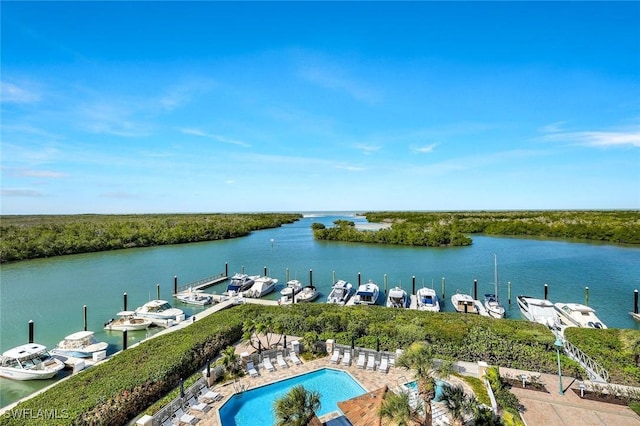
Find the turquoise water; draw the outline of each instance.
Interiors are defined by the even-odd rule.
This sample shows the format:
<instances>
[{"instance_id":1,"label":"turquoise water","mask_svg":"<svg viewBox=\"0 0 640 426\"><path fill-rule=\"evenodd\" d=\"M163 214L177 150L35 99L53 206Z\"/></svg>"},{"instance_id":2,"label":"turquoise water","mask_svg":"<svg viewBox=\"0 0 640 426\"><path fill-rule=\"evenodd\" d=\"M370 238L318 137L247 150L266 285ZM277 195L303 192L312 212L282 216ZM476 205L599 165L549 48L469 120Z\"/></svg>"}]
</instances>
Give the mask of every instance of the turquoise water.
<instances>
[{"instance_id":1,"label":"turquoise water","mask_svg":"<svg viewBox=\"0 0 640 426\"><path fill-rule=\"evenodd\" d=\"M321 408L315 413L320 416L339 410L337 403L366 393L365 389L346 372L329 369L322 369L316 371L257 388L235 395L220 408L220 416L223 426L270 426L275 424L275 417L273 413L273 405L276 400L285 395L293 386L302 385L306 390L319 392L321 397Z\"/></svg>"},{"instance_id":2,"label":"turquoise water","mask_svg":"<svg viewBox=\"0 0 640 426\"><path fill-rule=\"evenodd\" d=\"M334 220L347 218L358 223L366 222L363 218L336 213L305 218L279 228L257 231L246 237L230 240L84 254L20 262L0 266L0 350L4 351L27 341L29 319L35 322L35 340L51 348L66 336L83 328L83 305L87 305L89 330L96 331L96 338L110 343L109 353L113 353L122 347L122 333L103 331L103 324L123 308L123 293L127 292L129 309L156 298L156 284L160 284L161 298L184 310L188 316L197 315L203 308L180 304L172 295L174 276L178 276L179 285L224 272L226 263L230 274L244 270L247 274L263 274L265 266L269 275L279 280L277 291L282 288L288 276L308 284L311 270L313 282L321 294L316 303L324 303L335 277L349 280L355 287L360 273L362 283L371 279L379 284L383 295L385 275L389 289L397 285L411 291L413 275L417 286L432 286L441 297L442 277L446 277L443 311L451 311L450 296L458 289L470 293L474 279L478 279L478 295L493 291L494 253L498 259L500 298L507 307L507 318L521 319L515 298L519 293L542 298L545 282L549 287L549 299L554 302L584 302L584 286L590 287L590 304L608 327L640 329L640 322L635 322L628 313L633 309L633 289L640 289L640 248L569 241L473 236L473 245L468 247L438 248L387 246L315 241L310 228L315 221L330 226ZM19 383L0 378L0 406L4 406L44 386L44 382ZM129 332L128 345L147 337L148 332ZM227 282L211 287L208 292L224 292ZM511 306L507 305L507 284L512 283ZM279 295L275 291L268 298L275 299Z\"/></svg>"}]
</instances>

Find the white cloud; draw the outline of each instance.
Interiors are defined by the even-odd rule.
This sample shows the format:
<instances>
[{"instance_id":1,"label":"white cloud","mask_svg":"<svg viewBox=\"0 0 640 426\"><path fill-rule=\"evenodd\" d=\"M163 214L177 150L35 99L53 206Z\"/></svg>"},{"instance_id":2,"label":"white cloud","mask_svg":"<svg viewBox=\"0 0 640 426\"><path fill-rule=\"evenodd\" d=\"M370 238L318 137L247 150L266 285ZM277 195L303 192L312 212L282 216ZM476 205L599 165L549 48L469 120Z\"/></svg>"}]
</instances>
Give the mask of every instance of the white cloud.
<instances>
[{"instance_id":1,"label":"white cloud","mask_svg":"<svg viewBox=\"0 0 640 426\"><path fill-rule=\"evenodd\" d=\"M549 141L560 141L569 142L577 145L595 147L604 147L627 146L640 147L640 127L636 126L620 131L590 131L560 132L542 136L542 140Z\"/></svg>"},{"instance_id":2,"label":"white cloud","mask_svg":"<svg viewBox=\"0 0 640 426\"><path fill-rule=\"evenodd\" d=\"M67 177L68 175L64 173L48 170L23 169L18 169L10 172L13 176L26 177L33 177L40 178L55 179Z\"/></svg>"},{"instance_id":3,"label":"white cloud","mask_svg":"<svg viewBox=\"0 0 640 426\"><path fill-rule=\"evenodd\" d=\"M355 148L361 151L366 155L370 155L380 150L382 147L377 145L365 144L357 144L356 143Z\"/></svg>"},{"instance_id":4,"label":"white cloud","mask_svg":"<svg viewBox=\"0 0 640 426\"><path fill-rule=\"evenodd\" d=\"M431 153L437 145L437 143L434 143L429 145L423 146L410 146L410 150L415 153Z\"/></svg>"},{"instance_id":5,"label":"white cloud","mask_svg":"<svg viewBox=\"0 0 640 426\"><path fill-rule=\"evenodd\" d=\"M565 123L564 121L559 121L546 125L539 129L540 132L545 133L554 133L561 132Z\"/></svg>"},{"instance_id":6,"label":"white cloud","mask_svg":"<svg viewBox=\"0 0 640 426\"><path fill-rule=\"evenodd\" d=\"M1 195L4 197L40 197L44 195L42 192L36 190L30 189L6 188L1 189Z\"/></svg>"},{"instance_id":7,"label":"white cloud","mask_svg":"<svg viewBox=\"0 0 640 426\"><path fill-rule=\"evenodd\" d=\"M243 141L238 140L230 138L220 135L207 133L198 129L188 128L184 128L180 130L184 134L192 135L196 136L203 137L210 139L227 144L230 144L245 147L250 147L251 145Z\"/></svg>"},{"instance_id":8,"label":"white cloud","mask_svg":"<svg viewBox=\"0 0 640 426\"><path fill-rule=\"evenodd\" d=\"M0 98L3 103L32 103L36 102L40 100L40 94L28 89L24 88L12 83L0 81Z\"/></svg>"}]
</instances>

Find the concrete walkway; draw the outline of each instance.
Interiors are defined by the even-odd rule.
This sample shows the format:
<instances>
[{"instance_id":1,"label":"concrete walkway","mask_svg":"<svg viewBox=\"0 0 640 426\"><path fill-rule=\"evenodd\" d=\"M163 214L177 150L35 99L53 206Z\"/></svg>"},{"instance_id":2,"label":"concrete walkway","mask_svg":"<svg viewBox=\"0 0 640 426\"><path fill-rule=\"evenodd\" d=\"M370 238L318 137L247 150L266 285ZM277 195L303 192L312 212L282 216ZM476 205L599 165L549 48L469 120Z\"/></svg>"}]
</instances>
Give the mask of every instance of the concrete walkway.
<instances>
[{"instance_id":1,"label":"concrete walkway","mask_svg":"<svg viewBox=\"0 0 640 426\"><path fill-rule=\"evenodd\" d=\"M560 394L558 375L540 374L540 383L544 384L549 393L515 387L511 387L511 392L516 395L520 403L524 408L522 416L527 426L546 426L550 425L585 426L597 425L626 426L640 426L640 417L627 406L625 406L583 399L572 390L579 389L579 384L570 377L562 377L564 395ZM523 373L530 375L539 373L534 373L504 368L500 368L501 375L508 375L512 377L517 377Z\"/></svg>"}]
</instances>

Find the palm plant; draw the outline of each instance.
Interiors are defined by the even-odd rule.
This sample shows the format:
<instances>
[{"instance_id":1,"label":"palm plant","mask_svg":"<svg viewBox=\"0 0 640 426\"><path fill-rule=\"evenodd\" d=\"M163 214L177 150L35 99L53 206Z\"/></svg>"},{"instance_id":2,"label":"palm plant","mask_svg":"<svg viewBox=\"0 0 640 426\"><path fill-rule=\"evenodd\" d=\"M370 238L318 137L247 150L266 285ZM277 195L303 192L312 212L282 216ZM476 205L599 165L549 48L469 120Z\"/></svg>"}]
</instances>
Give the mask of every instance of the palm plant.
<instances>
[{"instance_id":1,"label":"palm plant","mask_svg":"<svg viewBox=\"0 0 640 426\"><path fill-rule=\"evenodd\" d=\"M440 401L445 405L449 412L454 425L460 426L464 424L464 416L473 413L472 399L464 393L464 389L460 386L444 383L442 386L442 393Z\"/></svg>"},{"instance_id":2,"label":"palm plant","mask_svg":"<svg viewBox=\"0 0 640 426\"><path fill-rule=\"evenodd\" d=\"M431 401L435 396L435 389L436 385L434 376L441 371L440 367L435 361L434 355L431 346L420 342L416 342L411 345L400 357L396 363L399 366L408 369L414 370L418 388L418 394L424 405L424 424L427 426L432 426L432 414Z\"/></svg>"},{"instance_id":3,"label":"palm plant","mask_svg":"<svg viewBox=\"0 0 640 426\"><path fill-rule=\"evenodd\" d=\"M306 426L315 415L315 411L319 409L321 405L320 398L320 394L316 391L308 391L301 385L293 387L286 395L278 399L274 403L274 410L276 418L276 426Z\"/></svg>"},{"instance_id":4,"label":"palm plant","mask_svg":"<svg viewBox=\"0 0 640 426\"><path fill-rule=\"evenodd\" d=\"M378 412L379 416L383 419L387 419L399 426L408 426L414 424L418 424L423 420L421 419L422 405L421 401L415 408L411 405L409 393L405 392L398 393L388 392Z\"/></svg>"},{"instance_id":5,"label":"palm plant","mask_svg":"<svg viewBox=\"0 0 640 426\"><path fill-rule=\"evenodd\" d=\"M221 353L221 362L227 371L232 374L236 374L239 369L239 356L235 352L235 348L232 346L225 348Z\"/></svg>"}]
</instances>

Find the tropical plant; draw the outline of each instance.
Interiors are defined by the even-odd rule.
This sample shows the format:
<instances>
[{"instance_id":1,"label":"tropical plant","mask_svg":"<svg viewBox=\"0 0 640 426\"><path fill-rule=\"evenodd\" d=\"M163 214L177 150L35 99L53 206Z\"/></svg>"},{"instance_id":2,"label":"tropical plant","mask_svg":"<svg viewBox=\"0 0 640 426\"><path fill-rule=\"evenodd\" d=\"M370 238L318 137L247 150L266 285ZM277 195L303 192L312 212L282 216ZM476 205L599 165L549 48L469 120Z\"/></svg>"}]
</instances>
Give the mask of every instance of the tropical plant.
<instances>
[{"instance_id":1,"label":"tropical plant","mask_svg":"<svg viewBox=\"0 0 640 426\"><path fill-rule=\"evenodd\" d=\"M423 420L422 411L423 413L423 408L422 401L417 401L417 405L413 407L410 400L410 394L407 392L393 393L395 392L387 392L382 404L379 409L378 414L382 419L386 419L399 426L408 426L414 424L420 424Z\"/></svg>"},{"instance_id":2,"label":"tropical plant","mask_svg":"<svg viewBox=\"0 0 640 426\"><path fill-rule=\"evenodd\" d=\"M233 346L226 347L221 353L221 358L220 362L230 374L235 375L238 373L240 364L239 361L240 359L238 355L237 355Z\"/></svg>"},{"instance_id":3,"label":"tropical plant","mask_svg":"<svg viewBox=\"0 0 640 426\"><path fill-rule=\"evenodd\" d=\"M315 412L321 407L320 394L316 391L308 391L301 385L296 385L286 395L278 399L274 403L274 411L276 418L276 426L306 426L315 415Z\"/></svg>"},{"instance_id":4,"label":"tropical plant","mask_svg":"<svg viewBox=\"0 0 640 426\"><path fill-rule=\"evenodd\" d=\"M465 418L473 414L473 409L475 398L466 394L463 388L458 385L452 385L448 383L442 383L442 392L440 400L446 407L448 410L454 425L463 426Z\"/></svg>"},{"instance_id":5,"label":"tropical plant","mask_svg":"<svg viewBox=\"0 0 640 426\"><path fill-rule=\"evenodd\" d=\"M303 343L305 348L309 351L313 353L317 352L316 351L316 347L318 340L318 335L316 332L312 331L311 332L307 332L303 337Z\"/></svg>"},{"instance_id":6,"label":"tropical plant","mask_svg":"<svg viewBox=\"0 0 640 426\"><path fill-rule=\"evenodd\" d=\"M432 426L432 414L431 401L435 396L435 376L439 370L439 365L435 360L432 346L425 343L417 342L409 347L400 357L397 361L396 365L406 369L413 370L417 380L418 394L424 404L424 424L427 426Z\"/></svg>"},{"instance_id":7,"label":"tropical plant","mask_svg":"<svg viewBox=\"0 0 640 426\"><path fill-rule=\"evenodd\" d=\"M256 350L272 348L272 345L277 345L283 339L281 324L274 321L272 316L265 315L261 315L254 319L245 321L243 324L243 339L249 343Z\"/></svg>"}]
</instances>

